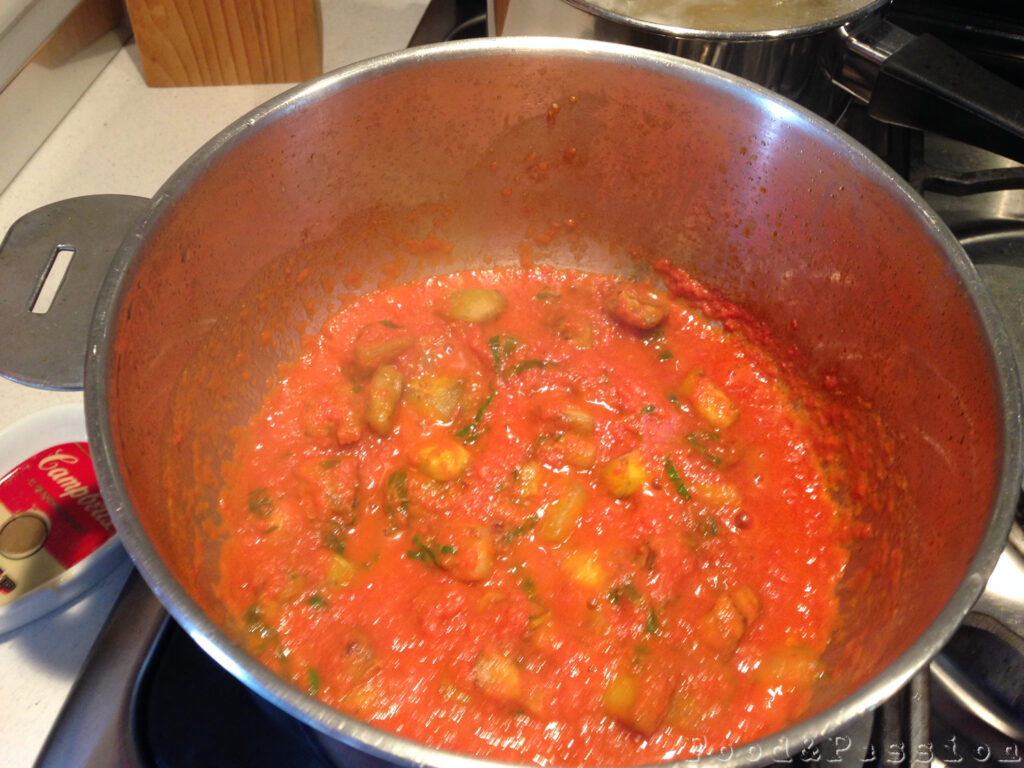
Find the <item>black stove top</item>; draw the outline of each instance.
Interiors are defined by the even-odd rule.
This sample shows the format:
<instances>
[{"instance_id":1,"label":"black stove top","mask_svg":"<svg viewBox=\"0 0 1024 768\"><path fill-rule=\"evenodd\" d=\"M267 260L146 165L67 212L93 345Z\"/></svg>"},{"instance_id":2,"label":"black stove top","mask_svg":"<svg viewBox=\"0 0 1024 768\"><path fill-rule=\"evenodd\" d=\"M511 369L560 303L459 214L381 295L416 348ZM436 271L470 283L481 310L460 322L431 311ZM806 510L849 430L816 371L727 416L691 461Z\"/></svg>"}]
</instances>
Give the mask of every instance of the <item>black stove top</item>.
<instances>
[{"instance_id":1,"label":"black stove top","mask_svg":"<svg viewBox=\"0 0 1024 768\"><path fill-rule=\"evenodd\" d=\"M249 768L328 768L332 766L308 728L263 700L226 672L172 621L160 637L154 653L139 679L136 705L132 727L144 765L168 768L208 766L222 768L245 766Z\"/></svg>"}]
</instances>

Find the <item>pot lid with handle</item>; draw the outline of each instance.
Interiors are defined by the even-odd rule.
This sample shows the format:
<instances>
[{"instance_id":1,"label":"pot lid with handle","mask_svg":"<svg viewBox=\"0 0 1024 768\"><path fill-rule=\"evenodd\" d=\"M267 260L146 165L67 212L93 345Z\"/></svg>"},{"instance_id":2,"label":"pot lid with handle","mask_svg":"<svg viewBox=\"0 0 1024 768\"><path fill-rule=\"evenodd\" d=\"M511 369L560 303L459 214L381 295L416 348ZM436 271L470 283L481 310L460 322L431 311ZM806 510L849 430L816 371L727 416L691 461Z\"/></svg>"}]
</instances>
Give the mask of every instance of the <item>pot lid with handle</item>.
<instances>
[{"instance_id":1,"label":"pot lid with handle","mask_svg":"<svg viewBox=\"0 0 1024 768\"><path fill-rule=\"evenodd\" d=\"M750 40L807 35L833 28L857 19L887 4L889 0L565 0L570 4L596 16L627 23L672 36L696 36L719 39Z\"/></svg>"}]
</instances>

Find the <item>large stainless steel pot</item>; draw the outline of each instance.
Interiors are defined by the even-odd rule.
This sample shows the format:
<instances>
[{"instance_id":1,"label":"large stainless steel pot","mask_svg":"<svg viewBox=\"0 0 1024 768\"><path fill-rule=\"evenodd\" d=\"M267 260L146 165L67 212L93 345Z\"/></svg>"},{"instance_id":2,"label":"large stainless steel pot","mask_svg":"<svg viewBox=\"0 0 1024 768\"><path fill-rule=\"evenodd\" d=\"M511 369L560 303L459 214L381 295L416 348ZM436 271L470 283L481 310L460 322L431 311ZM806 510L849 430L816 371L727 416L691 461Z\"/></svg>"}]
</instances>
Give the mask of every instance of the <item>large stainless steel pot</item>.
<instances>
[{"instance_id":1,"label":"large stainless steel pot","mask_svg":"<svg viewBox=\"0 0 1024 768\"><path fill-rule=\"evenodd\" d=\"M883 122L933 131L1024 162L1024 91L989 72L930 35L915 36L883 19L889 0L595 0L487 0L489 36L550 35L624 43L681 56L736 74L773 90L834 121L840 118L852 99L863 102L870 116Z\"/></svg>"},{"instance_id":2,"label":"large stainless steel pot","mask_svg":"<svg viewBox=\"0 0 1024 768\"><path fill-rule=\"evenodd\" d=\"M556 219L578 221L576 248L532 245L535 260L641 276L649 270L637 253L668 257L764 319L783 343L803 349L810 377L831 374L866 417L879 416L891 435L894 460L877 478L875 500L862 512L875 534L855 547L841 594L843 626L831 645L829 672L806 719L783 732L713 760L722 766L755 764L789 746L816 740L893 694L942 647L977 599L1005 543L1021 479L1021 409L1019 386L1006 334L976 274L952 235L893 172L829 124L777 96L741 80L672 56L614 45L569 40L501 39L448 44L389 55L319 78L278 98L234 124L198 152L160 189L123 242L97 302L85 371L88 428L103 492L125 546L168 611L224 666L269 700L358 753L421 765L489 765L402 740L334 711L273 675L231 641L213 591L217 548L203 523L217 516L218 469L230 453L230 431L252 416L276 364L298 352L298 328L314 328L347 295L356 271L371 288L375 276L408 277L480 265L518 263L521 245ZM448 260L418 261L401 244L440 228L456 247Z\"/></svg>"}]
</instances>

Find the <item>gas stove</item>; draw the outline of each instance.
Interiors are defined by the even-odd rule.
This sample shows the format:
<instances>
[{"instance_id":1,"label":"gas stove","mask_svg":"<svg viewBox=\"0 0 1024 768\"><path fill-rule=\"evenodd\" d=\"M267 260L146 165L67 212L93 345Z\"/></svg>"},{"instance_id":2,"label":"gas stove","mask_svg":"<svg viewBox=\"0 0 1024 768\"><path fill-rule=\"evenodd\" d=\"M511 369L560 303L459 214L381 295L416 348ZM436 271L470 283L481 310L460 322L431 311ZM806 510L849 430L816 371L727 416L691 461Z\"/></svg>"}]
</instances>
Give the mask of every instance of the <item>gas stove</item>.
<instances>
[{"instance_id":1,"label":"gas stove","mask_svg":"<svg viewBox=\"0 0 1024 768\"><path fill-rule=\"evenodd\" d=\"M175 768L179 766L306 766L316 768L338 765L314 731L266 703L215 663L162 609L139 576L132 575L36 766L41 768L94 765ZM837 735L815 745L798 745L784 762L799 766L833 766L1014 765L1024 760L1024 648L977 622L968 621L931 667L918 674L899 694ZM952 141L876 123L852 106L838 124L908 179L960 239L993 294L1013 337L1018 363L1024 364L1024 166ZM974 2L969 11L953 0L895 2L891 18L910 30L934 32L1017 82L1024 82L1024 19L1015 0ZM409 44L485 35L487 27L483 0L433 0ZM354 752L343 764L374 765L379 762Z\"/></svg>"}]
</instances>

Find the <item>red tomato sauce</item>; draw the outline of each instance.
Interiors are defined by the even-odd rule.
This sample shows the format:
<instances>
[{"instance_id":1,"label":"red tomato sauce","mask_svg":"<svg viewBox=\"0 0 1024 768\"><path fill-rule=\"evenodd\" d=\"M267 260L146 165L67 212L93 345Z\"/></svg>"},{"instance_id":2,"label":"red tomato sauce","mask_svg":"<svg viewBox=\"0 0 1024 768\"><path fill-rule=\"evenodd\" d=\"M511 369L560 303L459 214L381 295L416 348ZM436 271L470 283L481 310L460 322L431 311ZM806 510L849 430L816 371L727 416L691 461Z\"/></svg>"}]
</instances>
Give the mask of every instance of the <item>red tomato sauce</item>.
<instances>
[{"instance_id":1,"label":"red tomato sauce","mask_svg":"<svg viewBox=\"0 0 1024 768\"><path fill-rule=\"evenodd\" d=\"M335 315L303 358L283 368L259 415L239 439L221 502L225 532L218 592L258 659L320 700L384 729L431 745L477 755L550 764L624 765L694 756L768 734L799 718L824 670L820 661L837 617L835 589L846 563L850 520L830 496L815 426L802 405L801 390L762 347L706 316L690 302L607 276L539 267L466 272L368 293Z\"/></svg>"}]
</instances>

